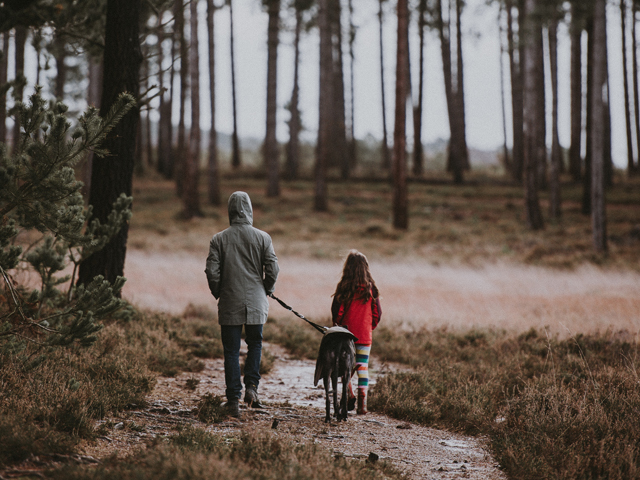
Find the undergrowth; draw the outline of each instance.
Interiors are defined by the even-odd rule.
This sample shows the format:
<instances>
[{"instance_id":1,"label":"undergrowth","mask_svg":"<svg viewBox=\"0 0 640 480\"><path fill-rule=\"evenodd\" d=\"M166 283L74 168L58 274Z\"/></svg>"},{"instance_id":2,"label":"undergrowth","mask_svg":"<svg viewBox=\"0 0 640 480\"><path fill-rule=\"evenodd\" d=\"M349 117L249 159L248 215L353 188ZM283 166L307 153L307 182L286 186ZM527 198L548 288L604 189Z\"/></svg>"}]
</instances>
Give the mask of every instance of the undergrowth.
<instances>
[{"instance_id":1,"label":"undergrowth","mask_svg":"<svg viewBox=\"0 0 640 480\"><path fill-rule=\"evenodd\" d=\"M400 333L381 328L374 339L375 354L383 360L404 363L413 367L410 371L387 375L379 380L371 392L369 405L371 409L401 419L472 434L488 435L492 452L510 477L522 479L638 478L640 471L640 405L639 346L629 333L578 335L563 340L534 330L518 335L503 332L476 330L460 333L443 330Z\"/></svg>"},{"instance_id":2,"label":"undergrowth","mask_svg":"<svg viewBox=\"0 0 640 480\"><path fill-rule=\"evenodd\" d=\"M300 444L280 438L269 431L253 431L227 437L210 433L202 429L184 426L177 434L170 437L165 441L128 457L121 461L104 462L96 467L70 466L50 473L50 478L69 480L126 480L144 478L163 480L248 479L273 480L305 479L309 480L335 478L343 480L376 479L399 479L404 477L384 461L372 464L361 461L352 461L341 458L332 458L330 450L314 444Z\"/></svg>"},{"instance_id":3,"label":"undergrowth","mask_svg":"<svg viewBox=\"0 0 640 480\"><path fill-rule=\"evenodd\" d=\"M192 372L202 370L203 364L196 356L200 351L196 345L205 340L216 346L213 352L221 352L216 328L211 328L212 320L202 312L192 312L182 318L145 312L136 312L129 322L107 321L105 327L97 335L97 341L89 347L74 346L63 349L39 346L24 340L15 339L0 345L0 466L19 462L33 455L65 454L74 453L81 439L93 439L98 433L94 429L95 420L134 405L144 405L146 396L154 386L156 375L172 376L182 371Z\"/></svg>"}]
</instances>

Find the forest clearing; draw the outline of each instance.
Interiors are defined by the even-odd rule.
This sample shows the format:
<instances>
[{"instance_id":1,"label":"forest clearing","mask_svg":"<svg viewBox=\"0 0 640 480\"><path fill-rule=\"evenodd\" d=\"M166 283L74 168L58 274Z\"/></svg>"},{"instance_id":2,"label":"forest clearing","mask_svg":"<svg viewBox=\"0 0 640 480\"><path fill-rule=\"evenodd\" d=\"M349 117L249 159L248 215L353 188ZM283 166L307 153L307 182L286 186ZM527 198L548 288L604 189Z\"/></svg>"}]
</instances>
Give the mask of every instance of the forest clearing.
<instances>
[{"instance_id":1,"label":"forest clearing","mask_svg":"<svg viewBox=\"0 0 640 480\"><path fill-rule=\"evenodd\" d=\"M640 0L408 0L365 2L346 0L90 0L15 0L0 2L0 479L119 480L478 479L640 479L640 104L637 25ZM347 327L333 356L344 374L358 372L347 422L329 416L329 393L313 380L322 335L300 320L301 313L319 324ZM299 313L281 308L272 292Z\"/></svg>"}]
</instances>

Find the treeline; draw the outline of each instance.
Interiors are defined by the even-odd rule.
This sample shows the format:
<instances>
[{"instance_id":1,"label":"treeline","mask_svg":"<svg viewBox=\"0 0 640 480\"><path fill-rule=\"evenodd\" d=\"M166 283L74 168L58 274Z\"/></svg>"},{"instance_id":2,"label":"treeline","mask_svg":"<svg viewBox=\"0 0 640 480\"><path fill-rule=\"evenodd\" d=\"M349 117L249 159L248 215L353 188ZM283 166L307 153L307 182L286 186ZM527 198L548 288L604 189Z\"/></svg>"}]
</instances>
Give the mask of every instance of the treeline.
<instances>
[{"instance_id":1,"label":"treeline","mask_svg":"<svg viewBox=\"0 0 640 480\"><path fill-rule=\"evenodd\" d=\"M15 0L0 5L0 37L3 54L0 64L0 84L4 85L0 107L0 141L16 148L19 141L20 119L8 123L5 94L10 91L16 101L22 100L25 83L39 84L51 62L56 72L51 90L56 99L73 105L82 100L99 106L103 115L123 90L136 96L138 108L125 118L112 145L109 161L95 157L83 174L95 215L103 221L120 192L129 195L132 171L152 167L175 182L185 218L201 215L199 189L201 173L206 174L207 202L220 204L220 165L216 127L216 49L214 33L221 9L227 10L230 27L231 63L223 67L231 70L233 118L231 165L235 170L243 165L236 110L233 0L130 0L95 0L85 1ZM561 174L584 184L583 213L593 215L594 245L597 251L606 251L605 186L612 184L611 127L606 42L607 0L492 0L498 5L501 47L501 77L511 80L502 86L504 138L503 163L512 179L523 184L527 225L534 230L545 227L538 191L549 189L549 218L562 216ZM327 210L327 171L333 169L345 180L352 176L359 159L354 131L354 44L359 31L354 22L354 0L260 0L268 20L267 43L266 127L262 150L267 196L279 196L281 179L297 179L300 174L300 42L303 35L319 36L319 116L314 169L314 209ZM394 227L408 228L407 175L424 176L422 133L425 63L425 35L431 31L439 38L450 133L446 165L454 183L464 183L464 173L470 169L465 116L463 20L469 9L466 0L400 0L386 9L384 0L378 0L379 38L371 42L380 51L381 114L383 133L379 167L394 183ZM638 4L635 0L609 2L609 12L619 9L622 32L628 173L636 173L640 139L636 25ZM294 27L293 89L287 103L289 139L283 153L276 138L277 70L281 31L285 23ZM571 38L571 142L566 166L558 134L558 25L566 22ZM386 120L383 25L387 22L397 23L393 142ZM35 78L24 79L24 58L27 41L35 48L37 60ZM210 110L209 149L202 153L201 110ZM200 86L199 58L206 50L209 85ZM412 100L413 147L407 145L407 99ZM546 125L545 82L551 85L552 125ZM410 63L409 44L418 44L418 66ZM582 79L582 44L586 36L586 78ZM199 43L198 31L207 31L207 48ZM10 54L14 70L11 80L7 67ZM206 170L200 172L200 159L206 154ZM552 143L548 150L545 139L550 128ZM212 92L206 105L201 90ZM514 141L510 148L507 144L508 128ZM417 38L410 42L409 32L417 32ZM198 14L201 4L207 18Z\"/></svg>"}]
</instances>

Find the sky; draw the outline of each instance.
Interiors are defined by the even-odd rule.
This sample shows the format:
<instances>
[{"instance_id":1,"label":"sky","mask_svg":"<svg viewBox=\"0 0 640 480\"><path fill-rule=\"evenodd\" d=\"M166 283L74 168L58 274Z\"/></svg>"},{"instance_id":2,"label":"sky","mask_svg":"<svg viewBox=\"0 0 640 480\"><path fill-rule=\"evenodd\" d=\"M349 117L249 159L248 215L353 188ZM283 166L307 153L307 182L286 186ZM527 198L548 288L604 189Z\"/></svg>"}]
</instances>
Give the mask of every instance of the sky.
<instances>
[{"instance_id":1,"label":"sky","mask_svg":"<svg viewBox=\"0 0 640 480\"><path fill-rule=\"evenodd\" d=\"M497 6L487 6L485 0L468 0L462 19L467 133L469 147L485 150L500 149L504 141L500 83L500 50ZM240 137L264 138L266 125L267 14L258 0L234 0L234 13L238 128ZM353 0L356 29L354 79L355 91L355 136L361 139L369 134L382 139L382 120L377 1ZM431 32L426 35L425 61L424 111L422 136L425 143L449 136L448 122L439 39ZM609 4L608 15L608 41L613 153L614 162L621 167L626 166L626 150L619 19L619 9ZM229 8L221 8L215 14L216 70L216 123L218 131L232 133L232 119L229 25ZM315 29L302 35L300 61L300 102L305 140L315 141L318 119L318 33ZM287 122L289 115L285 107L291 96L293 81L293 13L282 11L283 25L278 53L277 134L279 140L285 142L288 138ZM385 22L383 32L387 129L392 134L395 97L395 75L396 21L393 10L395 2L385 2ZM566 25L561 25L559 32L559 133L561 145L568 148L570 135L569 82L569 41ZM206 129L211 123L209 105L206 27L206 3L199 2L200 14L201 125ZM417 23L414 18L410 34L414 96L416 95L418 56ZM504 55L504 80L507 97L507 142L511 144L508 58ZM27 52L27 76L35 64L34 52ZM547 98L547 112L551 111L550 89ZM348 91L349 69L345 67L346 86ZM407 129L408 141L412 142L411 126Z\"/></svg>"}]
</instances>

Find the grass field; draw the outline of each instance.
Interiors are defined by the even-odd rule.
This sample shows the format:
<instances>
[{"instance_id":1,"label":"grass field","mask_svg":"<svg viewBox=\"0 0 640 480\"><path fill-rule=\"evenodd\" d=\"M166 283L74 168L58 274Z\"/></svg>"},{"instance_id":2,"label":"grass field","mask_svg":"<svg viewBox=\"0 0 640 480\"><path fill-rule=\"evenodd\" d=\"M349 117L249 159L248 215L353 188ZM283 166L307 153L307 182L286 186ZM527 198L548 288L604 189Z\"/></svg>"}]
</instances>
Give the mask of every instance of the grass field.
<instances>
[{"instance_id":1,"label":"grass field","mask_svg":"<svg viewBox=\"0 0 640 480\"><path fill-rule=\"evenodd\" d=\"M377 360L405 364L404 371L381 378L371 393L370 409L405 420L488 438L491 451L510 478L619 479L640 477L638 331L573 332L563 338L543 329L519 331L505 329L423 328L401 329L383 327L375 332L373 352ZM640 180L617 177L615 188L608 192L609 255L592 254L590 219L580 213L580 186L566 183L563 188L564 218L535 233L525 229L521 188L490 179L471 176L469 184L457 187L439 182L414 182L409 185L410 227L406 232L391 229L391 189L387 182L337 182L329 184L329 213L314 213L311 182L283 182L280 198L266 198L262 179L224 178L223 199L236 190L245 190L252 196L257 226L271 234L281 256L288 259L339 259L345 248L357 248L382 261L468 267L505 263L514 267L536 265L560 273L585 268L636 275L640 270ZM131 322L108 321L96 344L88 348L44 349L17 339L0 341L0 473L26 460L73 454L102 433L95 421L144 401L158 376L202 369L201 358L220 356L221 348L215 316L210 310L193 307L180 316L139 311ZM43 471L42 475L59 479L205 478L215 469L221 478L402 478L391 466L332 460L331 453L312 445L298 445L277 439L271 431L225 438L202 430L185 428L145 446L133 456L106 461L98 467L70 466ZM144 177L134 182L134 214L129 235L130 248L150 252L202 252L204 240L228 225L226 204L214 207L202 203L204 217L184 221L170 181ZM305 325L272 319L266 328L267 341L281 344L300 357L314 357L318 340Z\"/></svg>"},{"instance_id":2,"label":"grass field","mask_svg":"<svg viewBox=\"0 0 640 480\"><path fill-rule=\"evenodd\" d=\"M333 258L348 245L381 258L423 258L435 264L461 263L475 265L498 260L561 268L572 268L585 263L640 270L640 180L618 176L614 187L606 194L610 253L606 255L595 255L591 246L591 219L580 212L581 185L563 183L563 218L558 222L547 221L545 230L533 232L526 229L521 187L485 178L470 178L468 185L459 186L422 182L409 183L409 229L403 232L391 228L392 190L388 181L329 183L329 212L313 213L313 185L310 181L282 182L281 196L268 199L264 180L232 178L222 180L222 206L207 205L204 183L200 193L203 217L180 222L181 204L177 202L172 182L152 178L138 179L134 185L134 215L132 219L129 244L132 248L193 251L201 248L202 239L228 226L226 200L233 191L246 190L252 198L256 226L270 233L278 247L279 255L318 258ZM546 192L541 193L543 212L547 209Z\"/></svg>"}]
</instances>

